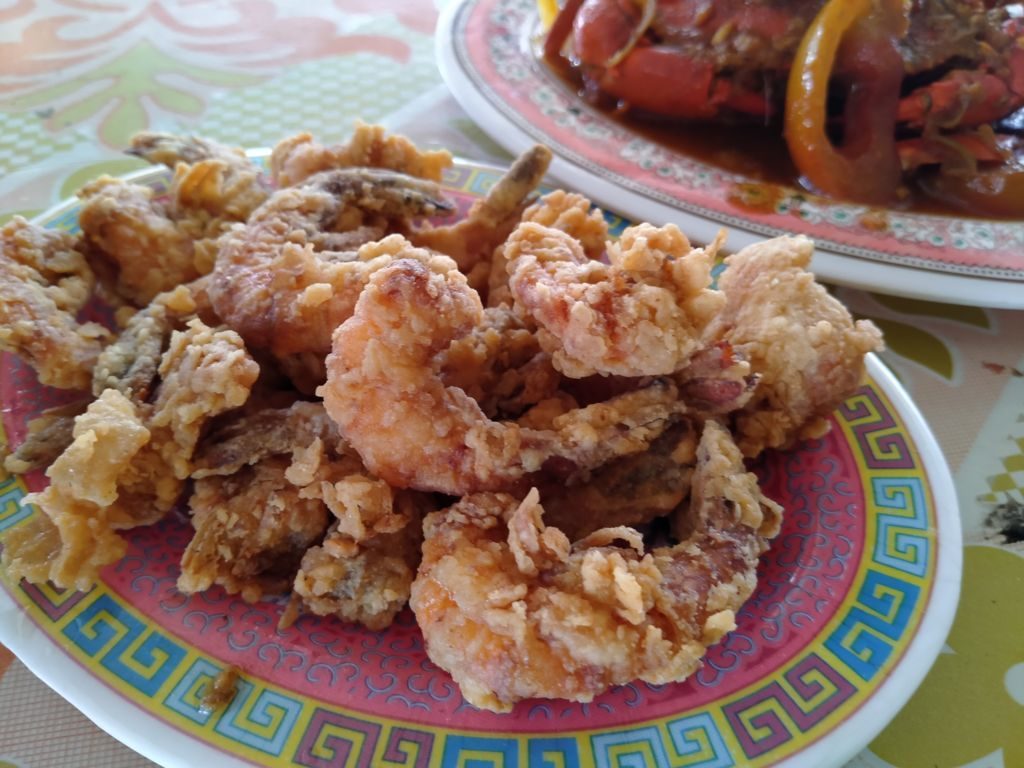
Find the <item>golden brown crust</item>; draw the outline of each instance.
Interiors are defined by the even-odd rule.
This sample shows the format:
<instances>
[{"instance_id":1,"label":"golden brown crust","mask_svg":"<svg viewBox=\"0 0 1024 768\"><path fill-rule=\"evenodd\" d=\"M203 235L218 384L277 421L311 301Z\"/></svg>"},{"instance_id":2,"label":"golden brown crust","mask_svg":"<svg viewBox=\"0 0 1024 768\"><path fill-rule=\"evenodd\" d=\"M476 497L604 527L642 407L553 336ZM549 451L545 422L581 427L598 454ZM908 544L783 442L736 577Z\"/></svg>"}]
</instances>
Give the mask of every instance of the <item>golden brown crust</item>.
<instances>
[{"instance_id":1,"label":"golden brown crust","mask_svg":"<svg viewBox=\"0 0 1024 768\"><path fill-rule=\"evenodd\" d=\"M718 242L708 249L694 249L675 225L658 228L643 224L627 229L617 243L607 243L609 264L591 259L581 241L561 230L530 221L520 224L504 245L510 289L517 311L537 323L540 344L552 357L553 366L569 377L580 378L595 374L629 376L666 375L681 369L700 348L703 329L722 305L725 297L710 288L711 273Z\"/></svg>"},{"instance_id":2,"label":"golden brown crust","mask_svg":"<svg viewBox=\"0 0 1024 768\"><path fill-rule=\"evenodd\" d=\"M75 316L90 297L95 284L95 275L78 249L77 239L65 232L44 229L16 216L0 229L0 349L17 354L34 368L42 384L64 389L88 390L93 366L110 335L105 328L93 322L79 323Z\"/></svg>"},{"instance_id":3,"label":"golden brown crust","mask_svg":"<svg viewBox=\"0 0 1024 768\"><path fill-rule=\"evenodd\" d=\"M767 542L761 533L774 534L780 509L758 492L756 478L743 472L742 457L724 428L709 421L699 444L691 505L687 513L692 534L678 544L645 552L642 535L627 527L603 529L572 545L560 530L546 526L535 488L521 500L505 494L473 494L426 518L423 558L410 601L423 631L431 660L451 673L472 705L499 712L509 711L517 700L541 696L586 702L609 687L638 679L657 684L682 680L695 670L707 647L734 627L734 614L755 588L757 561Z\"/></svg>"},{"instance_id":4,"label":"golden brown crust","mask_svg":"<svg viewBox=\"0 0 1024 768\"><path fill-rule=\"evenodd\" d=\"M437 182L441 180L442 172L452 164L451 154L445 150L421 151L405 137L398 135L388 135L383 127L357 121L353 134L346 143L333 146L317 144L310 133L301 133L283 140L273 148L270 160L272 178L278 186L286 187L301 183L314 174L329 170L354 167L367 167L388 169Z\"/></svg>"},{"instance_id":5,"label":"golden brown crust","mask_svg":"<svg viewBox=\"0 0 1024 768\"><path fill-rule=\"evenodd\" d=\"M175 169L167 197L118 180L99 179L82 190L84 242L16 220L0 230L0 343L25 357L48 383L93 389L94 399L82 413L51 416L7 463L18 469L49 463L50 486L32 497L42 512L6 536L3 560L12 575L85 589L124 552L123 529L153 522L188 495L194 534L182 560L181 589L189 593L217 585L248 600L292 592L284 623L304 612L385 628L410 598L435 663L450 671L472 703L503 712L525 696L558 696L586 702L612 684L679 681L692 672L707 646L725 636L753 588L758 558L779 528L781 514L743 465L743 457L814 434L830 411L858 382L865 353L880 343L874 327L854 320L807 272L810 244L801 238L773 239L731 257L719 289L711 289L711 269L720 241L695 249L677 228L639 224L612 241L603 215L581 196L557 191L529 204L551 156L543 147L527 151L463 220L447 227L423 222L452 208L436 184L451 158L446 152L424 152L375 126L360 125L348 143L324 148L302 133L275 147L270 168L283 187L271 196L244 153L196 138L140 134L132 152ZM111 286L119 337L75 322L84 301Z\"/></svg>"},{"instance_id":6,"label":"golden brown crust","mask_svg":"<svg viewBox=\"0 0 1024 768\"><path fill-rule=\"evenodd\" d=\"M864 355L882 348L881 332L868 320L854 321L845 307L817 283L808 269L813 249L810 239L802 237L778 237L746 248L726 259L727 268L719 281L727 302L707 330L707 338L726 341L746 359L759 380L752 397L733 418L738 442L745 455L753 457L766 448L787 448L797 440L821 435L825 418L859 385L864 374Z\"/></svg>"}]
</instances>

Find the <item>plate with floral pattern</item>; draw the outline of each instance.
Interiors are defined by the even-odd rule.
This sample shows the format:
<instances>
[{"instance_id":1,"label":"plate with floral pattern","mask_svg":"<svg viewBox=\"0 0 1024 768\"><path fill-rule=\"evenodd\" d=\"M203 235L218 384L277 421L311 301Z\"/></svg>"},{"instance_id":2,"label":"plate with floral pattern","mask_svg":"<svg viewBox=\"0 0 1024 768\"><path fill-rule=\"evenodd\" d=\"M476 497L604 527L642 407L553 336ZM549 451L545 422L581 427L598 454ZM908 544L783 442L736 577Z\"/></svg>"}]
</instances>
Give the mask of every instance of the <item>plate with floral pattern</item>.
<instances>
[{"instance_id":1,"label":"plate with floral pattern","mask_svg":"<svg viewBox=\"0 0 1024 768\"><path fill-rule=\"evenodd\" d=\"M188 597L174 586L192 529L185 513L173 513L156 524L127 531L128 551L124 559L101 570L101 582L85 593L0 579L0 640L36 674L108 732L161 765L372 766L690 766L839 765L863 747L909 698L941 649L958 600L961 550L959 519L950 475L933 436L895 377L872 355L864 385L832 414L830 433L785 452L767 454L756 466L766 493L786 507L783 529L761 562L758 588L737 617L737 628L709 652L701 668L683 684L620 686L586 704L552 700L525 700L504 716L473 708L448 675L429 662L414 616L406 609L389 629L377 632L329 618L306 616L280 630L284 599L248 603L217 588ZM0 428L9 447L21 444L29 418L60 401L62 393L40 386L33 372L12 354L0 355ZM22 499L48 482L42 471L13 477L0 471L0 539L40 513ZM495 168L459 162L445 176L444 189L464 210L501 175ZM240 670L235 696L226 706L212 711L201 706L205 689L230 665ZM72 200L38 219L46 227L76 230L78 205ZM132 178L160 190L168 179L164 171L148 170ZM621 229L625 220L608 215L613 228Z\"/></svg>"},{"instance_id":2,"label":"plate with floral pattern","mask_svg":"<svg viewBox=\"0 0 1024 768\"><path fill-rule=\"evenodd\" d=\"M589 105L538 57L539 21L534 0L464 0L446 5L436 31L436 52L443 77L459 103L480 126L514 155L533 143L545 143L555 152L551 175L602 205L636 219L676 223L695 240L708 243L723 226L730 231L728 246L735 250L767 236L800 232L815 238L817 249L812 268L822 279L861 288L945 302L1024 309L1024 222L989 220L891 210L834 201L794 188L762 182L703 162L657 143Z\"/></svg>"}]
</instances>

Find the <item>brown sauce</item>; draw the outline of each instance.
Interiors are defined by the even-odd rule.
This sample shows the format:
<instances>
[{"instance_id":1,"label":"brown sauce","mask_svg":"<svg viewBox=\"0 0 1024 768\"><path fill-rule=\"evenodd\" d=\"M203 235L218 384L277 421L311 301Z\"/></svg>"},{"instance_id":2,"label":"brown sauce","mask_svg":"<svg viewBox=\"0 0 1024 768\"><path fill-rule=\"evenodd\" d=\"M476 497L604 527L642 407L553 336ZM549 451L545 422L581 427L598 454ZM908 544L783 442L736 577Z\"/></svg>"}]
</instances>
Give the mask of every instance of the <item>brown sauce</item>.
<instances>
[{"instance_id":1,"label":"brown sauce","mask_svg":"<svg viewBox=\"0 0 1024 768\"><path fill-rule=\"evenodd\" d=\"M729 172L746 177L750 181L738 184L729 194L730 202L753 212L770 212L786 192L778 187L806 189L790 157L780 123L766 125L753 122L689 122L619 110L610 99L592 98L585 92L578 74L564 59L557 62L544 61L579 97L614 121L650 141L680 154ZM862 219L862 225L882 231L889 225L886 210L976 218L1017 219L1021 218L966 202L947 202L929 195L926 190L930 176L937 169L924 169L907 178L897 200L886 209L873 210ZM1015 140L1006 146L1011 153L1009 165L1024 165L1024 142Z\"/></svg>"}]
</instances>

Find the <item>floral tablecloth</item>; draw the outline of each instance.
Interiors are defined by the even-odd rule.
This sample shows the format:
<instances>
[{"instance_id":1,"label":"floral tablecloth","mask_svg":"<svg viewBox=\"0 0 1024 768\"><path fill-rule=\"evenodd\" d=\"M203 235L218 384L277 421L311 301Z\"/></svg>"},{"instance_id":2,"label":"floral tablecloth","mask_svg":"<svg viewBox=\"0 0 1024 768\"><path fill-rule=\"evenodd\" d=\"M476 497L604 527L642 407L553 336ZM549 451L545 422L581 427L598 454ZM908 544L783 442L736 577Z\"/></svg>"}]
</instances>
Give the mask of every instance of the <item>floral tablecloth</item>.
<instances>
[{"instance_id":1,"label":"floral tablecloth","mask_svg":"<svg viewBox=\"0 0 1024 768\"><path fill-rule=\"evenodd\" d=\"M327 142L344 139L356 119L382 123L423 143L441 145L470 158L502 162L508 158L459 108L444 87L432 53L437 8L427 0L341 0L301 4L275 0L0 0L0 224L15 214L31 216L73 193L85 179L140 167L120 151L140 128L197 133L242 146L266 146L302 129ZM953 471L965 534L963 590L959 611L946 646L925 682L892 724L851 765L862 766L1009 768L1024 765L1024 544L1024 520L1012 518L1013 502L1024 503L1024 312L998 311L909 300L839 288L836 293L859 315L872 318L885 332L888 347L883 355L929 420ZM142 766L150 763L96 728L0 647L0 766Z\"/></svg>"}]
</instances>

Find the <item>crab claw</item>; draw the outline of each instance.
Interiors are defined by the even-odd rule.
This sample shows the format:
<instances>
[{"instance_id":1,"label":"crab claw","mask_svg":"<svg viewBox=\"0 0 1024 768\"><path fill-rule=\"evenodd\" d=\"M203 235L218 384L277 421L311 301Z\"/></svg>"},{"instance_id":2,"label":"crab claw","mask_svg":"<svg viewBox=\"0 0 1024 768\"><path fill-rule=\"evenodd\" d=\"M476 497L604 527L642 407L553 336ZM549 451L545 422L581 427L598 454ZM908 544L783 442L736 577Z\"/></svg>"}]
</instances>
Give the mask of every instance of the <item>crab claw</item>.
<instances>
[{"instance_id":1,"label":"crab claw","mask_svg":"<svg viewBox=\"0 0 1024 768\"><path fill-rule=\"evenodd\" d=\"M942 129L981 125L995 121L1024 106L1024 50L1018 47L1013 50L1008 58L1010 69L1006 79L988 71L953 70L937 81L917 89L901 99L897 114L898 122L914 129L922 129L929 125Z\"/></svg>"},{"instance_id":2,"label":"crab claw","mask_svg":"<svg viewBox=\"0 0 1024 768\"><path fill-rule=\"evenodd\" d=\"M897 142L897 149L903 171L910 171L924 166L937 165L953 168L971 168L980 163L999 163L1006 160L1006 153L999 147L996 135L982 133L978 131L962 131L946 135L920 136L904 139Z\"/></svg>"},{"instance_id":3,"label":"crab claw","mask_svg":"<svg viewBox=\"0 0 1024 768\"><path fill-rule=\"evenodd\" d=\"M742 89L727 79L716 76L711 64L688 56L683 52L665 47L647 46L637 48L617 66L604 70L596 80L600 88L634 108L682 118L712 118L727 110L760 116L770 113L769 105L763 94Z\"/></svg>"}]
</instances>

